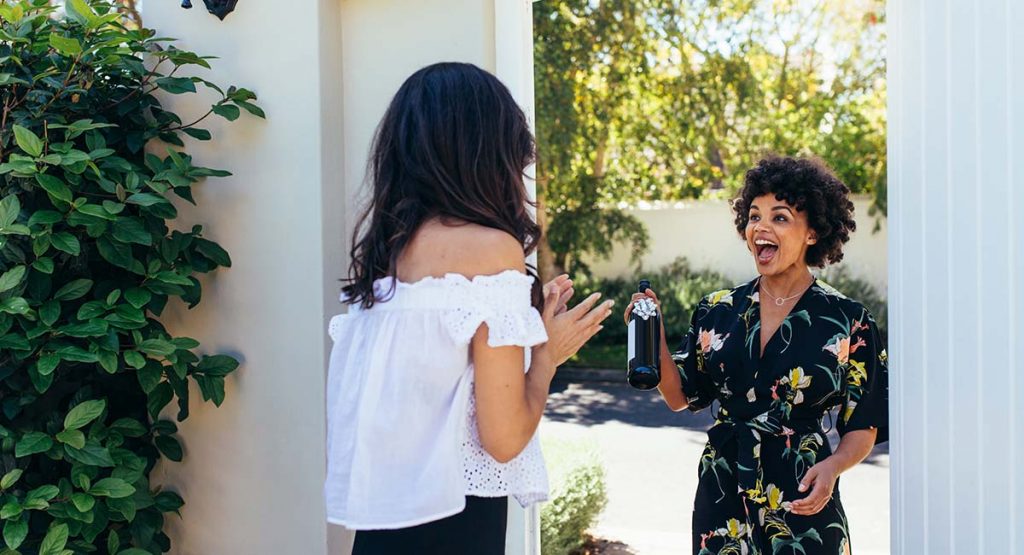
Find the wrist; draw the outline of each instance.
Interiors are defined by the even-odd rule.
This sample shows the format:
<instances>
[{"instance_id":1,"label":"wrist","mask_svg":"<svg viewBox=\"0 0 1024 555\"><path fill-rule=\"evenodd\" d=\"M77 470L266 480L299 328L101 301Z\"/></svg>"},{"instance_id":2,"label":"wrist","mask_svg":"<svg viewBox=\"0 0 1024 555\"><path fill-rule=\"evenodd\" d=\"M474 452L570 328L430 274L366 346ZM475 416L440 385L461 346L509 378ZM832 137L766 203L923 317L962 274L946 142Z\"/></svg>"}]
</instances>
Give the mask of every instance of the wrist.
<instances>
[{"instance_id":1,"label":"wrist","mask_svg":"<svg viewBox=\"0 0 1024 555\"><path fill-rule=\"evenodd\" d=\"M553 376L556 366L552 353L547 345L545 344L532 347L531 358L530 372L539 371Z\"/></svg>"}]
</instances>

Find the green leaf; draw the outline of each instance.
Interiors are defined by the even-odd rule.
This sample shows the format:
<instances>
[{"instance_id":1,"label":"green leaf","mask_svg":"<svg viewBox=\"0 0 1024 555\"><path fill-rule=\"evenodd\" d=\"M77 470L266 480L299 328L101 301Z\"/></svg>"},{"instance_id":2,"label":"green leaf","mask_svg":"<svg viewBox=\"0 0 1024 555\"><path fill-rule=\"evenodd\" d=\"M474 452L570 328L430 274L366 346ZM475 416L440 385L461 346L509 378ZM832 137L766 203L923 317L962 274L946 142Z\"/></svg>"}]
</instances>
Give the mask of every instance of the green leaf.
<instances>
[{"instance_id":1,"label":"green leaf","mask_svg":"<svg viewBox=\"0 0 1024 555\"><path fill-rule=\"evenodd\" d=\"M68 232L54 233L51 240L54 247L73 256L78 256L80 253L80 245L78 239Z\"/></svg>"},{"instance_id":2,"label":"green leaf","mask_svg":"<svg viewBox=\"0 0 1024 555\"><path fill-rule=\"evenodd\" d=\"M149 355L156 356L168 356L172 354L176 351L176 346L172 343L168 341L157 339L148 339L138 344L138 349Z\"/></svg>"},{"instance_id":3,"label":"green leaf","mask_svg":"<svg viewBox=\"0 0 1024 555\"><path fill-rule=\"evenodd\" d=\"M38 453L44 452L50 449L53 445L53 441L47 434L40 432L29 432L22 437L17 443L15 449L15 457L23 457Z\"/></svg>"},{"instance_id":4,"label":"green leaf","mask_svg":"<svg viewBox=\"0 0 1024 555\"><path fill-rule=\"evenodd\" d=\"M116 553L118 555L151 555L151 553L145 550L138 548L130 548Z\"/></svg>"},{"instance_id":5,"label":"green leaf","mask_svg":"<svg viewBox=\"0 0 1024 555\"><path fill-rule=\"evenodd\" d=\"M29 218L29 225L47 225L55 223L63 219L63 215L55 210L40 210Z\"/></svg>"},{"instance_id":6,"label":"green leaf","mask_svg":"<svg viewBox=\"0 0 1024 555\"><path fill-rule=\"evenodd\" d=\"M42 153L44 144L41 138L28 129L16 124L12 126L14 132L17 145L28 154L33 157L39 157Z\"/></svg>"},{"instance_id":7,"label":"green leaf","mask_svg":"<svg viewBox=\"0 0 1024 555\"><path fill-rule=\"evenodd\" d=\"M19 517L23 513L23 509L16 501L12 501L4 504L0 509L0 519L5 520Z\"/></svg>"},{"instance_id":8,"label":"green leaf","mask_svg":"<svg viewBox=\"0 0 1024 555\"><path fill-rule=\"evenodd\" d=\"M231 260L227 252L221 246L214 242L205 239L197 238L194 243L197 250L215 263L220 266L227 267L231 267Z\"/></svg>"},{"instance_id":9,"label":"green leaf","mask_svg":"<svg viewBox=\"0 0 1024 555\"><path fill-rule=\"evenodd\" d=\"M158 273L156 277L159 281L170 284L191 286L192 284L191 280L186 276L181 275L173 271L164 271Z\"/></svg>"},{"instance_id":10,"label":"green leaf","mask_svg":"<svg viewBox=\"0 0 1024 555\"><path fill-rule=\"evenodd\" d=\"M104 370L110 374L116 373L118 369L118 360L117 353L110 351L105 351L101 350L98 354L99 363Z\"/></svg>"},{"instance_id":11,"label":"green leaf","mask_svg":"<svg viewBox=\"0 0 1024 555\"><path fill-rule=\"evenodd\" d=\"M65 7L66 13L78 22L91 28L94 28L99 19L98 15L85 0L67 0Z\"/></svg>"},{"instance_id":12,"label":"green leaf","mask_svg":"<svg viewBox=\"0 0 1024 555\"><path fill-rule=\"evenodd\" d=\"M9 549L17 549L24 541L28 534L28 522L26 517L22 515L22 518L15 520L7 520L4 525L3 534L5 541Z\"/></svg>"},{"instance_id":13,"label":"green leaf","mask_svg":"<svg viewBox=\"0 0 1024 555\"><path fill-rule=\"evenodd\" d=\"M143 392L148 394L154 390L160 382L164 375L163 366L155 362L145 364L139 368L137 374L137 379Z\"/></svg>"},{"instance_id":14,"label":"green leaf","mask_svg":"<svg viewBox=\"0 0 1024 555\"><path fill-rule=\"evenodd\" d=\"M253 115L262 118L266 118L265 112L260 108L254 104L247 101L237 101L236 104L246 110Z\"/></svg>"},{"instance_id":15,"label":"green leaf","mask_svg":"<svg viewBox=\"0 0 1024 555\"><path fill-rule=\"evenodd\" d=\"M163 77L155 81L156 85L160 88L172 94L195 93L196 89L195 83L189 78L179 77Z\"/></svg>"},{"instance_id":16,"label":"green leaf","mask_svg":"<svg viewBox=\"0 0 1024 555\"><path fill-rule=\"evenodd\" d=\"M87 493L76 492L71 495L71 501L78 510L82 512L87 512L91 510L95 504L95 498Z\"/></svg>"},{"instance_id":17,"label":"green leaf","mask_svg":"<svg viewBox=\"0 0 1024 555\"><path fill-rule=\"evenodd\" d=\"M122 418L117 420L110 425L110 430L118 432L127 437L140 437L148 433L146 428L140 421L130 418Z\"/></svg>"},{"instance_id":18,"label":"green leaf","mask_svg":"<svg viewBox=\"0 0 1024 555\"><path fill-rule=\"evenodd\" d=\"M64 425L65 430L73 430L81 428L100 416L106 407L106 400L88 400L77 405L65 416Z\"/></svg>"},{"instance_id":19,"label":"green leaf","mask_svg":"<svg viewBox=\"0 0 1024 555\"><path fill-rule=\"evenodd\" d=\"M156 204L167 203L169 202L164 197L150 193L135 193L127 198L125 202L146 207L152 206Z\"/></svg>"},{"instance_id":20,"label":"green leaf","mask_svg":"<svg viewBox=\"0 0 1024 555\"><path fill-rule=\"evenodd\" d=\"M72 459L83 464L94 466L111 467L115 465L107 448L101 446L93 440L88 440L84 448L79 449L66 445L64 447L65 453Z\"/></svg>"},{"instance_id":21,"label":"green leaf","mask_svg":"<svg viewBox=\"0 0 1024 555\"><path fill-rule=\"evenodd\" d=\"M108 213L102 206L93 204L86 204L76 209L82 213L91 216L111 221L117 220L117 216Z\"/></svg>"},{"instance_id":22,"label":"green leaf","mask_svg":"<svg viewBox=\"0 0 1024 555\"><path fill-rule=\"evenodd\" d=\"M29 491L26 497L26 501L38 501L36 500L50 501L59 494L59 487L52 485L44 485Z\"/></svg>"},{"instance_id":23,"label":"green leaf","mask_svg":"<svg viewBox=\"0 0 1024 555\"><path fill-rule=\"evenodd\" d=\"M33 268L42 273L47 274L52 274L55 268L55 264L52 258L46 257L42 257L44 258L39 258L32 263Z\"/></svg>"},{"instance_id":24,"label":"green leaf","mask_svg":"<svg viewBox=\"0 0 1024 555\"><path fill-rule=\"evenodd\" d=\"M148 394L147 407L150 415L155 418L160 412L173 398L173 390L168 382L162 382Z\"/></svg>"},{"instance_id":25,"label":"green leaf","mask_svg":"<svg viewBox=\"0 0 1024 555\"><path fill-rule=\"evenodd\" d=\"M10 471L6 474L0 480L0 490L5 490L9 488L15 484L22 475L24 471L16 468Z\"/></svg>"},{"instance_id":26,"label":"green leaf","mask_svg":"<svg viewBox=\"0 0 1024 555\"><path fill-rule=\"evenodd\" d=\"M26 272L26 267L21 265L15 267L8 271L0 275L0 293L8 291L18 286L24 277Z\"/></svg>"},{"instance_id":27,"label":"green leaf","mask_svg":"<svg viewBox=\"0 0 1024 555\"><path fill-rule=\"evenodd\" d=\"M12 225L17 219L21 210L20 202L16 194L12 194L0 200L0 228L6 228Z\"/></svg>"},{"instance_id":28,"label":"green leaf","mask_svg":"<svg viewBox=\"0 0 1024 555\"><path fill-rule=\"evenodd\" d=\"M79 347L69 345L58 348L55 352L63 360L78 362L93 363L98 361L98 358L96 354Z\"/></svg>"},{"instance_id":29,"label":"green leaf","mask_svg":"<svg viewBox=\"0 0 1024 555\"><path fill-rule=\"evenodd\" d=\"M87 322L64 326L60 328L60 332L67 336L80 338L97 337L106 336L108 329L108 323L103 320L95 320Z\"/></svg>"},{"instance_id":30,"label":"green leaf","mask_svg":"<svg viewBox=\"0 0 1024 555\"><path fill-rule=\"evenodd\" d=\"M133 260L131 246L113 240L106 236L102 236L97 241L97 247L101 256L113 265L126 269L131 270Z\"/></svg>"},{"instance_id":31,"label":"green leaf","mask_svg":"<svg viewBox=\"0 0 1024 555\"><path fill-rule=\"evenodd\" d=\"M152 244L152 236L145 228L139 220L123 218L115 222L113 226L114 237L118 240L124 243L134 243L148 246Z\"/></svg>"},{"instance_id":32,"label":"green leaf","mask_svg":"<svg viewBox=\"0 0 1024 555\"><path fill-rule=\"evenodd\" d=\"M212 139L212 136L209 130L204 129L194 128L186 128L181 130L188 135L198 140L205 141Z\"/></svg>"},{"instance_id":33,"label":"green leaf","mask_svg":"<svg viewBox=\"0 0 1024 555\"><path fill-rule=\"evenodd\" d=\"M104 314L108 311L107 305L103 301L93 300L83 304L79 309L76 317L80 320L89 320L100 316Z\"/></svg>"},{"instance_id":34,"label":"green leaf","mask_svg":"<svg viewBox=\"0 0 1024 555\"><path fill-rule=\"evenodd\" d=\"M123 355L126 364L131 367L137 369L142 368L145 364L145 359L139 352L135 351L126 351Z\"/></svg>"},{"instance_id":35,"label":"green leaf","mask_svg":"<svg viewBox=\"0 0 1024 555\"><path fill-rule=\"evenodd\" d=\"M197 371L212 376L224 376L234 371L239 365L239 361L227 355L213 355L203 357L196 367Z\"/></svg>"},{"instance_id":36,"label":"green leaf","mask_svg":"<svg viewBox=\"0 0 1024 555\"><path fill-rule=\"evenodd\" d=\"M49 174L36 174L36 180L39 184L51 197L64 202L71 203L73 199L73 195L71 189L61 180Z\"/></svg>"},{"instance_id":37,"label":"green leaf","mask_svg":"<svg viewBox=\"0 0 1024 555\"><path fill-rule=\"evenodd\" d=\"M21 297L13 297L11 298L0 301L0 312L11 314L23 315L30 311L30 307L27 301Z\"/></svg>"},{"instance_id":38,"label":"green leaf","mask_svg":"<svg viewBox=\"0 0 1024 555\"><path fill-rule=\"evenodd\" d=\"M84 434L79 430L75 429L73 430L65 430L57 434L56 438L59 442L67 444L78 449L84 448L86 441Z\"/></svg>"},{"instance_id":39,"label":"green leaf","mask_svg":"<svg viewBox=\"0 0 1024 555\"><path fill-rule=\"evenodd\" d=\"M162 453L169 459L176 462L180 462L183 457L183 452L180 443L174 438L170 436L159 436L154 438L154 442L161 453Z\"/></svg>"},{"instance_id":40,"label":"green leaf","mask_svg":"<svg viewBox=\"0 0 1024 555\"><path fill-rule=\"evenodd\" d=\"M36 364L36 371L42 376L46 376L52 374L58 366L60 362L60 357L54 354L41 355Z\"/></svg>"},{"instance_id":41,"label":"green leaf","mask_svg":"<svg viewBox=\"0 0 1024 555\"><path fill-rule=\"evenodd\" d=\"M61 312L61 306L59 301L51 300L42 305L39 310L40 317L43 323L47 326L52 326L60 316Z\"/></svg>"},{"instance_id":42,"label":"green leaf","mask_svg":"<svg viewBox=\"0 0 1024 555\"><path fill-rule=\"evenodd\" d=\"M152 293L148 290L136 287L128 290L125 294L125 298L130 305L138 309L140 309L148 303L152 298Z\"/></svg>"},{"instance_id":43,"label":"green leaf","mask_svg":"<svg viewBox=\"0 0 1024 555\"><path fill-rule=\"evenodd\" d=\"M69 56L75 56L82 53L82 48L81 44L77 39L58 35L54 33L49 36L49 44L60 53Z\"/></svg>"},{"instance_id":44,"label":"green leaf","mask_svg":"<svg viewBox=\"0 0 1024 555\"><path fill-rule=\"evenodd\" d=\"M74 300L82 297L93 287L93 281L88 279L78 279L68 283L56 292L53 297L55 300L64 301Z\"/></svg>"},{"instance_id":45,"label":"green leaf","mask_svg":"<svg viewBox=\"0 0 1024 555\"><path fill-rule=\"evenodd\" d=\"M68 525L64 524L57 524L55 521L51 526L48 532L42 541L39 551L39 555L62 555L68 539L69 531Z\"/></svg>"},{"instance_id":46,"label":"green leaf","mask_svg":"<svg viewBox=\"0 0 1024 555\"><path fill-rule=\"evenodd\" d=\"M223 117L229 121L234 121L240 117L240 110L237 106L230 104L221 104L213 107L213 112Z\"/></svg>"},{"instance_id":47,"label":"green leaf","mask_svg":"<svg viewBox=\"0 0 1024 555\"><path fill-rule=\"evenodd\" d=\"M123 480L116 478L104 478L95 483L89 491L92 495L108 497L115 499L128 497L134 494L136 490L134 487Z\"/></svg>"},{"instance_id":48,"label":"green leaf","mask_svg":"<svg viewBox=\"0 0 1024 555\"><path fill-rule=\"evenodd\" d=\"M168 491L161 491L155 498L155 507L162 512L178 512L184 504L184 501L181 496L174 492Z\"/></svg>"}]
</instances>

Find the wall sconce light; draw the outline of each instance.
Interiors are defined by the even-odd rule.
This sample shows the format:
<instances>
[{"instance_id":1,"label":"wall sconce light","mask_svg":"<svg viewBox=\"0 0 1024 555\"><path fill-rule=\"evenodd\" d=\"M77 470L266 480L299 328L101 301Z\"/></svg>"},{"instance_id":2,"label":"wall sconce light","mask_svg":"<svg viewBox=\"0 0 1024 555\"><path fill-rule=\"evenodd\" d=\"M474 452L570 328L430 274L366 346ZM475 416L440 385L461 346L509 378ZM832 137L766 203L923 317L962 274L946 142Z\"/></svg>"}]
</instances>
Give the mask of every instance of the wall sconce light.
<instances>
[{"instance_id":1,"label":"wall sconce light","mask_svg":"<svg viewBox=\"0 0 1024 555\"><path fill-rule=\"evenodd\" d=\"M203 0L209 13L216 15L219 19L224 20L226 16L234 10L238 0ZM181 6L186 9L192 8L192 4L191 0L183 0Z\"/></svg>"}]
</instances>

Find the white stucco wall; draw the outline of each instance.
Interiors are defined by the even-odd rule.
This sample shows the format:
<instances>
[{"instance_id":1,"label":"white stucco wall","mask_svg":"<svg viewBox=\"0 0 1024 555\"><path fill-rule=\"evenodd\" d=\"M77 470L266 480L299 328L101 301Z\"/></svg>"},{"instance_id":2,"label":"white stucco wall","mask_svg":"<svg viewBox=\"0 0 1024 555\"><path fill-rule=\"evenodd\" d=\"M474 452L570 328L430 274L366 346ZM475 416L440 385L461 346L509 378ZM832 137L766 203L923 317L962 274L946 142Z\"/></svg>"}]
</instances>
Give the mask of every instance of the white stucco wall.
<instances>
[{"instance_id":1,"label":"white stucco wall","mask_svg":"<svg viewBox=\"0 0 1024 555\"><path fill-rule=\"evenodd\" d=\"M650 251L641 259L644 270L657 270L679 257L686 257L695 268L706 268L718 271L737 283L750 279L757 272L752 258L733 227L733 214L727 200L698 200L672 203L658 203L640 208L632 208L626 211L646 223L650 237ZM868 215L871 199L859 196L854 198L855 213L858 229L844 249L844 260L841 264L850 274L869 281L882 294L886 292L887 270L887 223L883 217L879 232L873 232L877 218ZM606 260L585 258L597 277L634 277L634 266L630 259L630 249L625 244L617 244L614 249L611 258Z\"/></svg>"},{"instance_id":2,"label":"white stucco wall","mask_svg":"<svg viewBox=\"0 0 1024 555\"><path fill-rule=\"evenodd\" d=\"M1016 0L888 1L889 180L890 252L890 313L893 554L1024 554L1024 477L1021 473L1024 451L1024 344L1022 337L1024 306L1024 221L1019 217L1024 196L1024 41L1019 32L1024 23L1024 4Z\"/></svg>"}]
</instances>

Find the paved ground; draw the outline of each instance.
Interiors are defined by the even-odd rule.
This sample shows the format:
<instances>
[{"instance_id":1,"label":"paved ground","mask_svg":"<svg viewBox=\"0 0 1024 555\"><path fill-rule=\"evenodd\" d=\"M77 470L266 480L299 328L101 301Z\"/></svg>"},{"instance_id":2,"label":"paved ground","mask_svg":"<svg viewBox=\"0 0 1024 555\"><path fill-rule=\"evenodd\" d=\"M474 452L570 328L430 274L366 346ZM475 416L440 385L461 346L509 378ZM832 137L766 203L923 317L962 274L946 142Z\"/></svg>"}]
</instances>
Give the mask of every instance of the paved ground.
<instances>
[{"instance_id":1,"label":"paved ground","mask_svg":"<svg viewBox=\"0 0 1024 555\"><path fill-rule=\"evenodd\" d=\"M633 390L623 382L559 382L554 384L541 432L546 439L590 437L598 444L607 471L609 503L594 533L609 543L603 552L607 555L674 555L690 553L690 517L697 478L697 465L712 418L707 411L674 413L667 409L657 394ZM842 476L840 488L850 521L855 555L880 555L889 553L889 471L887 447L883 445L862 464Z\"/></svg>"}]
</instances>

